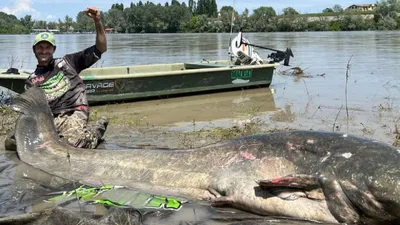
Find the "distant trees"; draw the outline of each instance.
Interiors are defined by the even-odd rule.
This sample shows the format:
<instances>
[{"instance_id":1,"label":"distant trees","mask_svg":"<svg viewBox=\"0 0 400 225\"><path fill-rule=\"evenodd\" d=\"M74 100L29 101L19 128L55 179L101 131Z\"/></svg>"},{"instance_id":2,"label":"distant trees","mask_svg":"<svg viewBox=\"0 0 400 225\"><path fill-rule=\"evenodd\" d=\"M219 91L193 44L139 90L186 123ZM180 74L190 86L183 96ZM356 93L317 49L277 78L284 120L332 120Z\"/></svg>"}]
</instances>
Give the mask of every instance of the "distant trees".
<instances>
[{"instance_id":1,"label":"distant trees","mask_svg":"<svg viewBox=\"0 0 400 225\"><path fill-rule=\"evenodd\" d=\"M32 21L30 21L30 16L23 17L23 21L22 21L18 19L13 15L9 15L3 12L0 12L0 34L21 34L30 32L29 26L32 26Z\"/></svg>"},{"instance_id":2,"label":"distant trees","mask_svg":"<svg viewBox=\"0 0 400 225\"><path fill-rule=\"evenodd\" d=\"M105 25L107 27L112 27L118 32L125 32L126 27L126 23L124 9L119 8L121 7L116 6L116 7L109 9L107 13L105 13L105 18L103 18L105 22L104 26Z\"/></svg>"},{"instance_id":3,"label":"distant trees","mask_svg":"<svg viewBox=\"0 0 400 225\"><path fill-rule=\"evenodd\" d=\"M338 3L330 8L325 8L321 13L307 14L301 14L292 7L284 8L279 16L271 6L262 6L250 11L246 8L240 14L231 6L223 6L218 9L216 0L190 0L186 3L173 0L162 5L146 1L139 1L125 6L121 3L113 4L110 9L102 12L102 19L105 27L113 28L120 33L156 33L197 32L230 32L231 28L235 33L241 27L243 31L250 32L301 31L330 31L353 30L391 30L400 28L400 1L394 0L379 0L375 11L365 15L366 12L359 12L343 9ZM29 33L34 28L58 29L62 32L93 32L95 28L92 20L83 12L79 12L75 18L67 16L54 22L35 20L29 15L19 19L14 16L0 12L0 33Z\"/></svg>"},{"instance_id":4,"label":"distant trees","mask_svg":"<svg viewBox=\"0 0 400 225\"><path fill-rule=\"evenodd\" d=\"M93 23L92 19L91 19L87 16L85 12L81 11L81 13L80 11L76 17L76 20L75 31L79 32L83 32L94 31L95 29L94 23Z\"/></svg>"},{"instance_id":5,"label":"distant trees","mask_svg":"<svg viewBox=\"0 0 400 225\"><path fill-rule=\"evenodd\" d=\"M220 15L219 20L221 23L221 28L220 32L230 32L231 27L233 22L237 22L236 23L239 21L236 21L239 17L238 13L235 11L233 7L229 6L223 6L220 11Z\"/></svg>"},{"instance_id":6,"label":"distant trees","mask_svg":"<svg viewBox=\"0 0 400 225\"><path fill-rule=\"evenodd\" d=\"M377 7L375 11L375 21L377 22L379 29L383 30L384 29L392 30L397 29L399 28L400 20L400 1L394 0L382 0L377 2Z\"/></svg>"},{"instance_id":7,"label":"distant trees","mask_svg":"<svg viewBox=\"0 0 400 225\"><path fill-rule=\"evenodd\" d=\"M193 0L189 0L188 3L188 7L191 13L194 13L196 9L196 2Z\"/></svg>"},{"instance_id":8,"label":"distant trees","mask_svg":"<svg viewBox=\"0 0 400 225\"><path fill-rule=\"evenodd\" d=\"M345 10L342 8L343 7L337 4L332 7L333 12L337 13L341 13Z\"/></svg>"},{"instance_id":9,"label":"distant trees","mask_svg":"<svg viewBox=\"0 0 400 225\"><path fill-rule=\"evenodd\" d=\"M400 1L394 0L382 0L377 2L377 7L375 11L376 15L380 16L381 18L387 16L393 17L397 17L397 13L398 15L400 12Z\"/></svg>"},{"instance_id":10,"label":"distant trees","mask_svg":"<svg viewBox=\"0 0 400 225\"><path fill-rule=\"evenodd\" d=\"M66 15L64 21L60 20L62 19L58 19L58 27L61 33L62 32L71 32L74 28L73 29L74 22L72 18L67 15L67 17Z\"/></svg>"},{"instance_id":11,"label":"distant trees","mask_svg":"<svg viewBox=\"0 0 400 225\"><path fill-rule=\"evenodd\" d=\"M34 24L34 20L33 22L32 19L31 15L27 15L22 18L20 18L21 24L28 29L31 30Z\"/></svg>"},{"instance_id":12,"label":"distant trees","mask_svg":"<svg viewBox=\"0 0 400 225\"><path fill-rule=\"evenodd\" d=\"M248 19L249 22L247 24L249 28L246 30L254 30L258 32L263 32L276 31L276 23L275 19L277 15L275 10L271 7L260 7L258 8L253 10L253 13Z\"/></svg>"},{"instance_id":13,"label":"distant trees","mask_svg":"<svg viewBox=\"0 0 400 225\"><path fill-rule=\"evenodd\" d=\"M210 17L216 17L218 13L217 5L216 0L198 0L197 5L195 12L195 14L200 15L204 14Z\"/></svg>"},{"instance_id":14,"label":"distant trees","mask_svg":"<svg viewBox=\"0 0 400 225\"><path fill-rule=\"evenodd\" d=\"M124 10L124 6L121 2L121 4L116 3L118 4L113 4L111 7L111 9L114 9L122 11Z\"/></svg>"},{"instance_id":15,"label":"distant trees","mask_svg":"<svg viewBox=\"0 0 400 225\"><path fill-rule=\"evenodd\" d=\"M288 16L290 16L299 15L299 14L295 9L291 7L286 7L288 8L284 8L283 11L282 9L283 15Z\"/></svg>"}]
</instances>

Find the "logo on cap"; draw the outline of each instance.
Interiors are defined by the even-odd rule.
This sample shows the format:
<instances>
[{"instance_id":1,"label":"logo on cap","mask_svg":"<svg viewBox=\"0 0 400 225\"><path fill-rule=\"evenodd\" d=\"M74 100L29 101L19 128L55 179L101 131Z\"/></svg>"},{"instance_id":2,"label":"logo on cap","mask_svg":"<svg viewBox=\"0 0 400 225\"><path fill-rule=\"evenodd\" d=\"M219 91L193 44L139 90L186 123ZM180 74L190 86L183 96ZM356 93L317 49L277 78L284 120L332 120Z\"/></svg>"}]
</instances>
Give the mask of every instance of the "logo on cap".
<instances>
[{"instance_id":1,"label":"logo on cap","mask_svg":"<svg viewBox=\"0 0 400 225\"><path fill-rule=\"evenodd\" d=\"M43 39L46 39L50 36L46 33L45 33L41 35L42 40Z\"/></svg>"}]
</instances>

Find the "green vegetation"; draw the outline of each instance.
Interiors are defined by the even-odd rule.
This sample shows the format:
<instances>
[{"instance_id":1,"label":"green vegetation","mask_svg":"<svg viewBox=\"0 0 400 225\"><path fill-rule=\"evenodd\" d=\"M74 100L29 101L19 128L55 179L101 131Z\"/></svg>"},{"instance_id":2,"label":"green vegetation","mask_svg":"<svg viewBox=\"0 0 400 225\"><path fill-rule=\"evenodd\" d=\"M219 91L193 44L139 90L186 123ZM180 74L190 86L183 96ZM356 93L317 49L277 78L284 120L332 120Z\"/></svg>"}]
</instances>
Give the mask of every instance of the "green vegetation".
<instances>
[{"instance_id":1,"label":"green vegetation","mask_svg":"<svg viewBox=\"0 0 400 225\"><path fill-rule=\"evenodd\" d=\"M9 15L2 12L0 12L0 34L18 34L29 33L30 31L29 27L25 24L22 22L24 21L21 17L21 20L19 20L13 15Z\"/></svg>"},{"instance_id":2,"label":"green vegetation","mask_svg":"<svg viewBox=\"0 0 400 225\"><path fill-rule=\"evenodd\" d=\"M389 0L381 0L377 2L377 8L373 11L357 11L345 10L339 5L335 5L331 8L326 8L320 13L301 14L292 7L288 7L277 13L272 7L264 6L254 9L252 13L246 9L240 14L230 6L222 6L219 13L216 0L188 0L188 3L172 0L171 3L155 4L149 1L145 3L141 1L125 6L121 3L114 4L107 12L103 12L103 21L106 28L114 28L117 33L166 33L189 32L230 32L232 18L234 18L235 31L240 27L246 32L309 31L339 31L362 30L395 30L400 28L400 2ZM27 15L23 18L18 19L13 15L9 15L0 12L0 34L17 34L30 33L33 28L57 29L64 33L75 32L94 32L94 25L84 12L79 12L74 21L71 17L65 16L64 21L60 19L56 22L38 21L32 20L31 16Z\"/></svg>"}]
</instances>

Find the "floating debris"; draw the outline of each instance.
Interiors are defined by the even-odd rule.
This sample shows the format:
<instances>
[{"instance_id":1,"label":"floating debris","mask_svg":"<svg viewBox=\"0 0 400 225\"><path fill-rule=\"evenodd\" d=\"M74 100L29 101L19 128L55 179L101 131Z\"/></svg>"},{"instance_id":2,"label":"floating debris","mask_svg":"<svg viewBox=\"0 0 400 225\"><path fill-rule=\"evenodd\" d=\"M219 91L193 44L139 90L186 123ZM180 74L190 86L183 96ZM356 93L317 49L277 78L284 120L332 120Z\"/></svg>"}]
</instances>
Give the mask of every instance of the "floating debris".
<instances>
[{"instance_id":1,"label":"floating debris","mask_svg":"<svg viewBox=\"0 0 400 225\"><path fill-rule=\"evenodd\" d=\"M313 77L314 76L305 73L304 70L299 67L293 67L286 70L280 71L279 73L280 75L284 75L300 77L309 78ZM321 74L316 75L318 76L325 76L325 73Z\"/></svg>"}]
</instances>

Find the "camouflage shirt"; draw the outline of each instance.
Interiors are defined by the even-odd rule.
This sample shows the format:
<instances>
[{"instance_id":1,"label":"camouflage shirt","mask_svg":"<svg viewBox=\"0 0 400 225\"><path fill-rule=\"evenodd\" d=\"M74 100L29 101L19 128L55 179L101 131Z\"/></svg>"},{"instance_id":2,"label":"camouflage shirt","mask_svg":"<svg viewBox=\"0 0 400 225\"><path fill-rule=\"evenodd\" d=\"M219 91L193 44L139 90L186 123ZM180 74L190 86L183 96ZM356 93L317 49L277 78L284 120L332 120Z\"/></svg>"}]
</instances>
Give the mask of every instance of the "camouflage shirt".
<instances>
[{"instance_id":1,"label":"camouflage shirt","mask_svg":"<svg viewBox=\"0 0 400 225\"><path fill-rule=\"evenodd\" d=\"M64 113L69 111L78 110L77 106L88 106L88 102L87 100L85 86L82 79L80 78L79 73L83 70L93 65L101 56L100 52L94 45L82 51L70 54L68 54L61 58L53 59L47 67L38 66L34 72L30 75L26 81L26 89L33 86L40 87L45 93L47 100L54 115Z\"/></svg>"}]
</instances>

